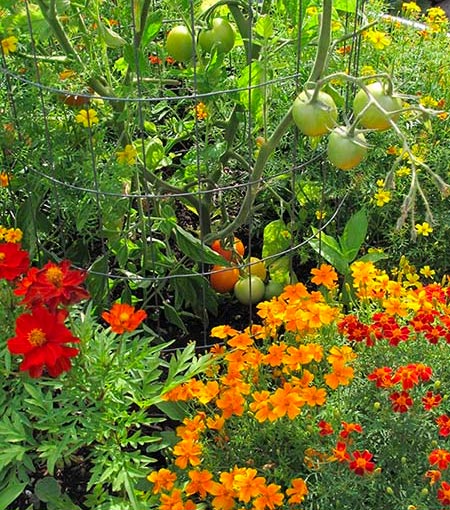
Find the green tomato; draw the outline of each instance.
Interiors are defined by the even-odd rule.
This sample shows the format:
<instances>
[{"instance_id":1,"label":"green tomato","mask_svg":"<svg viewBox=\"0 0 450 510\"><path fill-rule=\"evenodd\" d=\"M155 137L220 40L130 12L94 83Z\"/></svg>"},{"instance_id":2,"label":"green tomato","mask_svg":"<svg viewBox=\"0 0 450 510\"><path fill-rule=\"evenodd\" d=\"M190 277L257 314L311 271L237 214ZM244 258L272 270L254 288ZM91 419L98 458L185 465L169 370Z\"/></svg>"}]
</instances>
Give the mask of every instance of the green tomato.
<instances>
[{"instance_id":1,"label":"green tomato","mask_svg":"<svg viewBox=\"0 0 450 510\"><path fill-rule=\"evenodd\" d=\"M246 305L251 304L255 304L261 301L264 297L265 290L265 286L263 282L259 277L253 275L248 277L240 279L234 287L234 293L239 302Z\"/></svg>"},{"instance_id":2,"label":"green tomato","mask_svg":"<svg viewBox=\"0 0 450 510\"><path fill-rule=\"evenodd\" d=\"M362 115L359 122L365 129L373 129L381 131L391 128L389 118L396 122L400 115L399 111L402 107L402 103L400 98L387 94L385 87L382 82L374 82L367 85L367 88L373 97L386 112L398 112L387 115L380 110L376 104L372 104ZM369 97L362 88L355 96L353 104L353 109L355 116L359 115L369 102Z\"/></svg>"},{"instance_id":3,"label":"green tomato","mask_svg":"<svg viewBox=\"0 0 450 510\"><path fill-rule=\"evenodd\" d=\"M230 23L225 18L214 18L212 21L212 25L210 29L200 31L198 41L200 46L205 52L210 53L215 47L218 53L228 53L233 48L235 41L235 33Z\"/></svg>"},{"instance_id":4,"label":"green tomato","mask_svg":"<svg viewBox=\"0 0 450 510\"><path fill-rule=\"evenodd\" d=\"M329 161L338 168L344 170L349 170L355 167L364 160L367 154L367 147L365 138L362 133L358 133L352 136L348 134L347 128L343 126L339 126L332 131L328 137L327 154Z\"/></svg>"},{"instance_id":5,"label":"green tomato","mask_svg":"<svg viewBox=\"0 0 450 510\"><path fill-rule=\"evenodd\" d=\"M184 62L190 60L193 55L193 42L191 33L187 27L183 25L172 27L167 36L166 43L166 50L169 55L179 62Z\"/></svg>"},{"instance_id":6,"label":"green tomato","mask_svg":"<svg viewBox=\"0 0 450 510\"><path fill-rule=\"evenodd\" d=\"M303 90L294 101L292 113L295 124L302 133L308 136L320 136L326 134L335 126L338 114L336 105L332 97L327 93L320 91L316 100L312 103L309 95Z\"/></svg>"},{"instance_id":7,"label":"green tomato","mask_svg":"<svg viewBox=\"0 0 450 510\"><path fill-rule=\"evenodd\" d=\"M284 289L284 285L279 282L273 280L269 280L266 286L264 296L264 300L270 300L274 297L278 297L283 291Z\"/></svg>"}]
</instances>

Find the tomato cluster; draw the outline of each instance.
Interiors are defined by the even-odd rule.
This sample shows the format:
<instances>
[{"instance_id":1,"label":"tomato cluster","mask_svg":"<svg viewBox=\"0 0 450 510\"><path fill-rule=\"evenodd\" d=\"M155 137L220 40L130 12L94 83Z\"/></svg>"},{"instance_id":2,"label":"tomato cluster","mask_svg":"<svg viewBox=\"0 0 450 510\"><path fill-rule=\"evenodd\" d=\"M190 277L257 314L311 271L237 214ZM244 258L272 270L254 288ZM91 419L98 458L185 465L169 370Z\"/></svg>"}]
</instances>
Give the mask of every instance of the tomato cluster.
<instances>
[{"instance_id":1,"label":"tomato cluster","mask_svg":"<svg viewBox=\"0 0 450 510\"><path fill-rule=\"evenodd\" d=\"M241 240L235 237L234 239L233 246L224 246L221 240L216 240L211 244L211 249L215 251L232 265L226 266L214 265L211 270L210 281L212 288L219 293L227 293L233 291L235 296L239 302L246 305L255 304L264 299L269 299L280 294L283 289L282 285L269 280L267 285L264 283L267 277L267 270L264 262L256 257L250 257L248 260L248 265L245 271L240 272L236 264L242 262L245 252L245 248Z\"/></svg>"},{"instance_id":2,"label":"tomato cluster","mask_svg":"<svg viewBox=\"0 0 450 510\"><path fill-rule=\"evenodd\" d=\"M206 53L211 53L214 51L224 54L229 52L234 47L235 41L235 31L231 24L224 18L217 17L212 19L209 28L199 30L197 41L201 50ZM192 59L195 50L194 37L195 34L185 25L177 25L171 29L167 35L166 42L166 50L169 55L179 62L186 62Z\"/></svg>"},{"instance_id":3,"label":"tomato cluster","mask_svg":"<svg viewBox=\"0 0 450 510\"><path fill-rule=\"evenodd\" d=\"M338 115L337 107L332 96L322 90L317 93L308 90L300 93L294 101L292 113L295 124L302 133L308 136L321 136L329 133L327 148L327 155L330 162L339 169L350 170L362 162L367 156L367 143L363 133L355 129L356 126L340 126L336 123ZM381 131L389 129L392 121L396 121L399 117L402 106L402 100L390 93L382 82L376 81L359 90L354 98L353 105L354 117L357 125L367 129ZM376 102L370 103L371 96Z\"/></svg>"}]
</instances>

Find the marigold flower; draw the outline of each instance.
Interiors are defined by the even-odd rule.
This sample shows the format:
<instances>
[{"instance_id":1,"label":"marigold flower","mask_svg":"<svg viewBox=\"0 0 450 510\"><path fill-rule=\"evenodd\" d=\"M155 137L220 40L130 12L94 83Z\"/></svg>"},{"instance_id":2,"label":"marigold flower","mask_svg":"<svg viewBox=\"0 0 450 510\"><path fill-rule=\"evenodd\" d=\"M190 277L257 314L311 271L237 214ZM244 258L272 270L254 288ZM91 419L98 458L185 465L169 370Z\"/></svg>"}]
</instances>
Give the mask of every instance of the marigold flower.
<instances>
[{"instance_id":1,"label":"marigold flower","mask_svg":"<svg viewBox=\"0 0 450 510\"><path fill-rule=\"evenodd\" d=\"M300 413L301 407L305 404L304 400L292 385L288 383L285 383L282 388L278 388L270 398L270 402L273 408L273 413L279 418L280 418L286 415L292 420Z\"/></svg>"},{"instance_id":2,"label":"marigold flower","mask_svg":"<svg viewBox=\"0 0 450 510\"><path fill-rule=\"evenodd\" d=\"M434 278L432 277L436 274L435 270L431 269L429 265L425 265L418 271L426 278Z\"/></svg>"},{"instance_id":3,"label":"marigold flower","mask_svg":"<svg viewBox=\"0 0 450 510\"><path fill-rule=\"evenodd\" d=\"M335 362L332 366L332 372L325 374L324 379L326 383L330 388L335 389L340 385L348 385L354 376L354 370L351 366L347 366L341 361Z\"/></svg>"},{"instance_id":4,"label":"marigold flower","mask_svg":"<svg viewBox=\"0 0 450 510\"><path fill-rule=\"evenodd\" d=\"M10 183L11 179L11 175L9 173L5 172L0 172L0 187L8 187Z\"/></svg>"},{"instance_id":5,"label":"marigold flower","mask_svg":"<svg viewBox=\"0 0 450 510\"><path fill-rule=\"evenodd\" d=\"M188 464L195 466L199 465L201 461L200 457L202 453L202 449L200 444L192 439L183 439L174 446L173 450L173 454L176 456L175 465L182 469L186 469Z\"/></svg>"},{"instance_id":6,"label":"marigold flower","mask_svg":"<svg viewBox=\"0 0 450 510\"><path fill-rule=\"evenodd\" d=\"M234 415L239 416L243 415L244 409L244 405L245 401L242 395L234 388L230 388L222 392L220 396L216 401L217 407L222 410L223 417L227 419Z\"/></svg>"},{"instance_id":7,"label":"marigold flower","mask_svg":"<svg viewBox=\"0 0 450 510\"><path fill-rule=\"evenodd\" d=\"M375 382L377 388L388 388L394 385L394 383L392 380L392 368L388 367L378 367L371 373L367 376L368 380Z\"/></svg>"},{"instance_id":8,"label":"marigold flower","mask_svg":"<svg viewBox=\"0 0 450 510\"><path fill-rule=\"evenodd\" d=\"M176 474L165 468L162 468L157 471L153 471L147 476L147 480L154 484L152 492L155 494L159 493L163 490L169 491L172 489L177 478Z\"/></svg>"},{"instance_id":9,"label":"marigold flower","mask_svg":"<svg viewBox=\"0 0 450 510\"><path fill-rule=\"evenodd\" d=\"M78 114L77 114L75 118L76 122L81 124L85 127L91 127L95 124L98 124L99 121L98 116L96 110L95 110L91 108L87 110L85 109L80 110Z\"/></svg>"},{"instance_id":10,"label":"marigold flower","mask_svg":"<svg viewBox=\"0 0 450 510\"><path fill-rule=\"evenodd\" d=\"M389 397L392 404L392 408L394 412L404 413L408 411L410 407L412 407L413 403L413 399L407 391L403 391L397 392L392 393Z\"/></svg>"},{"instance_id":11,"label":"marigold flower","mask_svg":"<svg viewBox=\"0 0 450 510\"><path fill-rule=\"evenodd\" d=\"M127 144L122 151L118 151L116 154L118 163L122 164L133 165L136 163L137 154L137 150L135 148L132 144Z\"/></svg>"},{"instance_id":12,"label":"marigold flower","mask_svg":"<svg viewBox=\"0 0 450 510\"><path fill-rule=\"evenodd\" d=\"M235 507L235 490L223 483L216 482L212 482L212 485L210 489L210 494L214 496L211 503L214 510L233 510ZM221 480L223 477L223 475L227 475L230 473L221 473Z\"/></svg>"},{"instance_id":13,"label":"marigold flower","mask_svg":"<svg viewBox=\"0 0 450 510\"><path fill-rule=\"evenodd\" d=\"M337 442L336 447L332 449L333 454L333 458L339 462L349 462L351 459L351 457L347 450L347 447L346 443L342 442Z\"/></svg>"},{"instance_id":14,"label":"marigold flower","mask_svg":"<svg viewBox=\"0 0 450 510\"><path fill-rule=\"evenodd\" d=\"M159 510L194 510L198 507L192 500L188 500L184 501L182 495L181 489L173 489L170 494L161 494Z\"/></svg>"},{"instance_id":15,"label":"marigold flower","mask_svg":"<svg viewBox=\"0 0 450 510\"><path fill-rule=\"evenodd\" d=\"M446 470L450 463L450 452L444 449L439 448L434 450L429 454L428 459L431 466L436 466L441 471Z\"/></svg>"},{"instance_id":16,"label":"marigold flower","mask_svg":"<svg viewBox=\"0 0 450 510\"><path fill-rule=\"evenodd\" d=\"M10 242L8 243L0 243L0 279L4 279L11 281L23 274L28 270L30 262L28 251L22 250L19 244Z\"/></svg>"},{"instance_id":17,"label":"marigold flower","mask_svg":"<svg viewBox=\"0 0 450 510\"><path fill-rule=\"evenodd\" d=\"M415 229L418 235L421 235L425 237L429 236L430 233L433 232L433 228L430 226L428 222L424 222L421 224L417 224L415 225Z\"/></svg>"},{"instance_id":18,"label":"marigold flower","mask_svg":"<svg viewBox=\"0 0 450 510\"><path fill-rule=\"evenodd\" d=\"M314 386L308 386L301 390L300 395L302 400L308 405L312 407L317 406L322 406L326 401L326 390L323 388L318 388Z\"/></svg>"},{"instance_id":19,"label":"marigold flower","mask_svg":"<svg viewBox=\"0 0 450 510\"><path fill-rule=\"evenodd\" d=\"M391 44L391 38L384 32L379 31L371 29L365 33L365 36L370 43L372 44L375 49L382 50Z\"/></svg>"},{"instance_id":20,"label":"marigold flower","mask_svg":"<svg viewBox=\"0 0 450 510\"><path fill-rule=\"evenodd\" d=\"M282 486L272 483L268 485L263 485L260 487L259 494L253 501L253 505L256 510L267 510L265 509L274 510L278 506L282 504L284 496L280 491L281 487Z\"/></svg>"},{"instance_id":21,"label":"marigold flower","mask_svg":"<svg viewBox=\"0 0 450 510\"><path fill-rule=\"evenodd\" d=\"M349 462L349 467L357 476L362 476L373 471L375 467L375 463L371 461L374 455L367 450L361 451L353 451L353 459Z\"/></svg>"},{"instance_id":22,"label":"marigold flower","mask_svg":"<svg viewBox=\"0 0 450 510\"><path fill-rule=\"evenodd\" d=\"M161 58L156 55L149 55L148 59L150 63L150 64L155 65L161 65L162 63L162 62Z\"/></svg>"},{"instance_id":23,"label":"marigold flower","mask_svg":"<svg viewBox=\"0 0 450 510\"><path fill-rule=\"evenodd\" d=\"M449 416L444 414L444 415L439 416L435 421L439 428L439 435L445 437L449 436L450 434L450 418Z\"/></svg>"},{"instance_id":24,"label":"marigold flower","mask_svg":"<svg viewBox=\"0 0 450 510\"><path fill-rule=\"evenodd\" d=\"M7 230L5 234L4 233L3 238L6 242L13 243L17 243L21 241L23 236L23 231L18 228L12 228Z\"/></svg>"},{"instance_id":25,"label":"marigold flower","mask_svg":"<svg viewBox=\"0 0 450 510\"><path fill-rule=\"evenodd\" d=\"M360 433L364 432L360 424L356 423L350 423L343 421L341 424L343 430L340 432L339 436L344 439L347 439L350 435L350 434L354 432Z\"/></svg>"},{"instance_id":26,"label":"marigold flower","mask_svg":"<svg viewBox=\"0 0 450 510\"><path fill-rule=\"evenodd\" d=\"M330 435L334 433L334 431L332 426L330 423L323 420L320 420L318 424L319 430L319 434L322 436Z\"/></svg>"},{"instance_id":27,"label":"marigold flower","mask_svg":"<svg viewBox=\"0 0 450 510\"><path fill-rule=\"evenodd\" d=\"M0 42L2 49L3 55L8 56L10 52L14 52L17 50L18 38L14 36L10 36L6 38L1 40Z\"/></svg>"},{"instance_id":28,"label":"marigold flower","mask_svg":"<svg viewBox=\"0 0 450 510\"><path fill-rule=\"evenodd\" d=\"M417 14L421 13L421 9L417 4L416 2L412 1L408 2L403 2L401 7L403 11L407 14Z\"/></svg>"},{"instance_id":29,"label":"marigold flower","mask_svg":"<svg viewBox=\"0 0 450 510\"><path fill-rule=\"evenodd\" d=\"M446 506L450 506L450 483L443 481L440 487L437 492L437 497L441 504Z\"/></svg>"},{"instance_id":30,"label":"marigold flower","mask_svg":"<svg viewBox=\"0 0 450 510\"><path fill-rule=\"evenodd\" d=\"M206 106L203 102L200 102L195 106L194 111L195 109L195 115L198 120L203 120L207 118L208 116L208 114Z\"/></svg>"},{"instance_id":31,"label":"marigold flower","mask_svg":"<svg viewBox=\"0 0 450 510\"><path fill-rule=\"evenodd\" d=\"M227 338L227 337L236 335L240 332L228 325L220 325L222 326L217 326L213 328L212 329L210 335L212 337L223 339Z\"/></svg>"},{"instance_id":32,"label":"marigold flower","mask_svg":"<svg viewBox=\"0 0 450 510\"><path fill-rule=\"evenodd\" d=\"M127 304L115 303L111 308L109 312L103 312L102 317L110 326L112 331L118 334L124 333L125 331L130 332L134 331L142 322L147 317L147 313L143 310L135 311L135 307Z\"/></svg>"},{"instance_id":33,"label":"marigold flower","mask_svg":"<svg viewBox=\"0 0 450 510\"><path fill-rule=\"evenodd\" d=\"M191 481L186 485L185 489L186 495L198 494L203 500L206 496L208 492L209 494L213 486L213 475L207 470L191 470L188 474Z\"/></svg>"},{"instance_id":34,"label":"marigold flower","mask_svg":"<svg viewBox=\"0 0 450 510\"><path fill-rule=\"evenodd\" d=\"M292 486L286 490L286 494L289 496L288 503L292 505L293 504L301 504L308 493L307 483L301 478L296 478L291 481Z\"/></svg>"},{"instance_id":35,"label":"marigold flower","mask_svg":"<svg viewBox=\"0 0 450 510\"><path fill-rule=\"evenodd\" d=\"M28 371L32 378L40 377L45 369L51 377L56 377L72 368L70 359L78 354L78 349L63 344L80 342L63 323L62 316L58 314L52 313L42 306L33 307L31 314L21 314L16 321L16 336L7 341L8 348L11 353L23 355L23 360L20 365L20 371Z\"/></svg>"},{"instance_id":36,"label":"marigold flower","mask_svg":"<svg viewBox=\"0 0 450 510\"><path fill-rule=\"evenodd\" d=\"M425 477L430 478L430 485L434 485L436 482L440 480L441 476L442 476L440 471L438 470L427 470L425 474Z\"/></svg>"},{"instance_id":37,"label":"marigold flower","mask_svg":"<svg viewBox=\"0 0 450 510\"><path fill-rule=\"evenodd\" d=\"M315 268L311 269L311 274L314 274L313 278L311 278L311 282L317 285L322 285L329 289L335 288L338 277L336 272L333 267L327 264L321 264L320 268Z\"/></svg>"},{"instance_id":38,"label":"marigold flower","mask_svg":"<svg viewBox=\"0 0 450 510\"><path fill-rule=\"evenodd\" d=\"M265 485L265 477L257 477L257 470L252 468L244 468L234 476L233 487L237 494L239 501L247 503L253 498L258 497Z\"/></svg>"}]
</instances>

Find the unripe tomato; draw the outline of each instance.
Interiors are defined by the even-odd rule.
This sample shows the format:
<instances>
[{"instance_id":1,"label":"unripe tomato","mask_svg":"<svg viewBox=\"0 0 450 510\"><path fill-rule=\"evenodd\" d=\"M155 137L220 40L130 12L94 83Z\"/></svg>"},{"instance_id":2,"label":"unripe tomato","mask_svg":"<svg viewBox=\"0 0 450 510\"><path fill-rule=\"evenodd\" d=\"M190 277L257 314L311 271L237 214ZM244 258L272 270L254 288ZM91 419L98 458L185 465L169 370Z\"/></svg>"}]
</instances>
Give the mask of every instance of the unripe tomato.
<instances>
[{"instance_id":1,"label":"unripe tomato","mask_svg":"<svg viewBox=\"0 0 450 510\"><path fill-rule=\"evenodd\" d=\"M387 116L380 110L376 104L372 104L363 114L360 120L360 124L365 128L370 129L374 129L382 131L391 128L389 118L395 121L399 118L399 112ZM402 107L401 99L387 94L384 83L378 82L374 82L367 85L367 88L374 98L386 112L392 112L400 110ZM362 88L355 96L353 104L353 110L356 117L365 107L369 101L369 97Z\"/></svg>"},{"instance_id":2,"label":"unripe tomato","mask_svg":"<svg viewBox=\"0 0 450 510\"><path fill-rule=\"evenodd\" d=\"M239 302L246 305L251 304L255 304L259 302L263 299L265 290L265 286L262 280L258 276L253 275L241 279L235 284L234 289L234 293Z\"/></svg>"},{"instance_id":3,"label":"unripe tomato","mask_svg":"<svg viewBox=\"0 0 450 510\"><path fill-rule=\"evenodd\" d=\"M187 27L183 25L172 27L167 36L166 43L166 50L168 54L176 60L182 62L190 60L193 55L193 42L191 33Z\"/></svg>"},{"instance_id":4,"label":"unripe tomato","mask_svg":"<svg viewBox=\"0 0 450 510\"><path fill-rule=\"evenodd\" d=\"M216 292L220 293L224 293L232 291L239 279L239 270L234 267L229 267L217 265L212 266L212 272L210 275L210 280L211 286Z\"/></svg>"},{"instance_id":5,"label":"unripe tomato","mask_svg":"<svg viewBox=\"0 0 450 510\"><path fill-rule=\"evenodd\" d=\"M213 18L210 29L200 31L198 41L200 46L204 51L210 53L215 47L218 53L228 53L233 48L235 41L235 33L230 23L225 18Z\"/></svg>"},{"instance_id":6,"label":"unripe tomato","mask_svg":"<svg viewBox=\"0 0 450 510\"><path fill-rule=\"evenodd\" d=\"M269 280L266 286L265 290L264 299L266 300L270 300L274 297L277 297L283 292L284 288L283 284L280 283L273 280Z\"/></svg>"},{"instance_id":7,"label":"unripe tomato","mask_svg":"<svg viewBox=\"0 0 450 510\"><path fill-rule=\"evenodd\" d=\"M316 101L310 102L310 96L304 91L297 96L294 102L292 113L295 124L302 133L308 136L320 136L326 134L335 126L338 114L336 105L332 97L327 93L320 91Z\"/></svg>"},{"instance_id":8,"label":"unripe tomato","mask_svg":"<svg viewBox=\"0 0 450 510\"><path fill-rule=\"evenodd\" d=\"M339 126L332 131L328 137L327 154L329 161L338 168L344 170L348 170L357 166L360 162L364 160L367 154L367 147L365 138L362 133L358 133L352 136L348 134L347 128L343 126Z\"/></svg>"},{"instance_id":9,"label":"unripe tomato","mask_svg":"<svg viewBox=\"0 0 450 510\"><path fill-rule=\"evenodd\" d=\"M251 275L253 275L258 276L263 282L266 278L267 274L267 270L264 261L263 261L256 257L250 257L249 261L248 272Z\"/></svg>"},{"instance_id":10,"label":"unripe tomato","mask_svg":"<svg viewBox=\"0 0 450 510\"><path fill-rule=\"evenodd\" d=\"M217 239L211 244L211 249L222 256L222 257L228 261L232 261L232 258L236 258L236 254L242 258L245 252L245 248L244 245L240 239L234 236L234 246L232 251L231 246L224 246L222 240Z\"/></svg>"}]
</instances>

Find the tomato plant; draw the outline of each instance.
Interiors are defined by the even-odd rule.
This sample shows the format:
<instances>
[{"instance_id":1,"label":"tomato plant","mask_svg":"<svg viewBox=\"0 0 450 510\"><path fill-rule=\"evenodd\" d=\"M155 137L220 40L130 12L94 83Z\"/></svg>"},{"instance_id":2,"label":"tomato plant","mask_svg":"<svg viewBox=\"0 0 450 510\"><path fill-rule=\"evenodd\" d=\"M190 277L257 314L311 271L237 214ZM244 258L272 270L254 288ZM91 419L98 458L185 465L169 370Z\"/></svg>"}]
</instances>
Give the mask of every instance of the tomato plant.
<instances>
[{"instance_id":1,"label":"tomato plant","mask_svg":"<svg viewBox=\"0 0 450 510\"><path fill-rule=\"evenodd\" d=\"M369 104L369 97L363 89L359 90L354 99L353 106L353 110L356 116L363 112L359 120L360 125L368 129L375 129L381 131L389 129L391 126L389 119L396 121L399 117L400 113L399 111L402 107L401 99L387 93L385 85L380 82L374 82L367 85L367 88L373 97L386 112L397 112L386 115L375 103L371 104L363 113L364 108Z\"/></svg>"},{"instance_id":2,"label":"tomato plant","mask_svg":"<svg viewBox=\"0 0 450 510\"><path fill-rule=\"evenodd\" d=\"M203 51L210 53L214 48L220 53L228 53L233 48L235 41L235 33L233 28L229 22L226 19L217 17L212 20L211 28L199 32L198 42Z\"/></svg>"},{"instance_id":3,"label":"tomato plant","mask_svg":"<svg viewBox=\"0 0 450 510\"><path fill-rule=\"evenodd\" d=\"M224 245L222 241L223 240L215 239L211 245L211 249L222 256L222 257L228 261L230 261L233 259L241 257L242 258L245 252L245 247L242 241L238 238L234 236L234 244L232 248L228 245Z\"/></svg>"},{"instance_id":4,"label":"tomato plant","mask_svg":"<svg viewBox=\"0 0 450 510\"><path fill-rule=\"evenodd\" d=\"M344 170L352 169L365 159L367 152L367 147L365 138L362 133L350 134L345 126L339 126L332 131L328 137L327 154L329 161L338 168Z\"/></svg>"},{"instance_id":5,"label":"tomato plant","mask_svg":"<svg viewBox=\"0 0 450 510\"><path fill-rule=\"evenodd\" d=\"M264 297L265 290L265 286L262 280L258 276L253 275L241 279L234 285L234 293L239 302L246 305L251 304L255 304L261 301Z\"/></svg>"},{"instance_id":6,"label":"tomato plant","mask_svg":"<svg viewBox=\"0 0 450 510\"><path fill-rule=\"evenodd\" d=\"M187 27L183 25L179 25L172 28L167 35L166 44L166 49L169 55L178 61L183 62L190 60L193 55L193 41L191 33Z\"/></svg>"},{"instance_id":7,"label":"tomato plant","mask_svg":"<svg viewBox=\"0 0 450 510\"><path fill-rule=\"evenodd\" d=\"M311 96L312 92L308 92L303 91L297 97L294 102L292 114L295 124L302 133L308 136L320 136L326 134L335 126L338 113L336 105L332 97L325 92L319 91L318 96L316 100L311 100Z\"/></svg>"},{"instance_id":8,"label":"tomato plant","mask_svg":"<svg viewBox=\"0 0 450 510\"><path fill-rule=\"evenodd\" d=\"M267 274L267 270L264 261L263 261L256 257L250 257L249 261L248 272L251 275L253 275L258 276L263 282L266 278Z\"/></svg>"},{"instance_id":9,"label":"tomato plant","mask_svg":"<svg viewBox=\"0 0 450 510\"><path fill-rule=\"evenodd\" d=\"M212 272L210 276L210 280L211 286L216 292L221 293L226 293L232 291L239 279L239 270L234 267L229 267L217 265L212 266Z\"/></svg>"}]
</instances>

